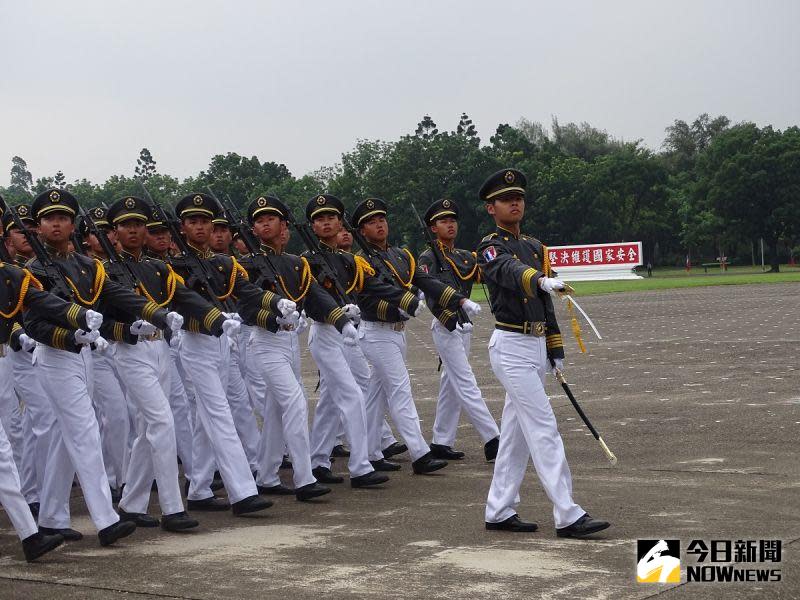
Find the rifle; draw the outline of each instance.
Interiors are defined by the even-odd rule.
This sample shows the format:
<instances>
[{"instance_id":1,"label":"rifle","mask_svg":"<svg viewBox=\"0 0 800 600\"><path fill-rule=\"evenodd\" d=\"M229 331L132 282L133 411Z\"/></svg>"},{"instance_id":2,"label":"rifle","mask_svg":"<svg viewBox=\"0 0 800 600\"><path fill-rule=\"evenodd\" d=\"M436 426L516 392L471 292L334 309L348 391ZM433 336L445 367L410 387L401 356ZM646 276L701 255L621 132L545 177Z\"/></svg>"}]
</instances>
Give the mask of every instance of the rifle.
<instances>
[{"instance_id":1,"label":"rifle","mask_svg":"<svg viewBox=\"0 0 800 600\"><path fill-rule=\"evenodd\" d=\"M383 282L394 286L398 285L397 281L375 249L371 247L361 233L350 225L350 215L345 211L343 218L343 222L344 226L351 235L371 264L375 268L376 273Z\"/></svg>"},{"instance_id":2,"label":"rifle","mask_svg":"<svg viewBox=\"0 0 800 600\"><path fill-rule=\"evenodd\" d=\"M451 266L446 260L437 240L434 237L429 227L427 227L417 210L413 202L409 202L413 211L422 228L424 236L433 256L434 261L437 265L437 272L443 274L445 279L452 287L460 292L463 292L461 285ZM459 324L472 323L463 308L459 307L457 312L457 316Z\"/></svg>"},{"instance_id":3,"label":"rifle","mask_svg":"<svg viewBox=\"0 0 800 600\"><path fill-rule=\"evenodd\" d=\"M319 269L320 277L317 278L322 281L329 280L333 282L338 304L342 306L346 304L355 304L354 300L346 291L338 277L334 266L331 261L331 256L320 248L319 241L307 222L301 224L296 221L291 211L289 211L287 220L296 230L307 249L310 255L310 259Z\"/></svg>"},{"instance_id":4,"label":"rifle","mask_svg":"<svg viewBox=\"0 0 800 600\"><path fill-rule=\"evenodd\" d=\"M260 245L252 231L247 225L241 212L231 200L229 196L226 196L225 202L220 201L208 185L207 190L210 196L220 203L228 217L229 222L238 229L251 257L252 263L258 275L254 284L263 289L264 281L277 290L277 271L269 256L260 250Z\"/></svg>"},{"instance_id":5,"label":"rifle","mask_svg":"<svg viewBox=\"0 0 800 600\"><path fill-rule=\"evenodd\" d=\"M133 271L131 265L121 259L118 254L115 247L110 241L105 231L98 227L93 218L81 207L79 213L83 218L87 224L89 231L95 235L99 242L107 258L109 264L107 270L114 280L116 280L129 290L134 290L138 288L139 283L138 278ZM103 203L103 208L108 209Z\"/></svg>"},{"instance_id":6,"label":"rifle","mask_svg":"<svg viewBox=\"0 0 800 600\"><path fill-rule=\"evenodd\" d=\"M0 262L12 263L12 260L5 243L5 236L0 239Z\"/></svg>"},{"instance_id":7,"label":"rifle","mask_svg":"<svg viewBox=\"0 0 800 600\"><path fill-rule=\"evenodd\" d=\"M163 222L170 232L172 238L185 262L190 275L186 283L187 287L193 287L195 283L200 283L206 286L210 296L208 299L215 307L223 312L231 312L231 305L227 299L224 303L219 300L220 293L217 288L212 269L207 262L196 255L181 234L176 216L168 214L159 203L154 200L147 190L143 182L139 179L138 182L153 210L153 214L156 220Z\"/></svg>"},{"instance_id":8,"label":"rifle","mask_svg":"<svg viewBox=\"0 0 800 600\"><path fill-rule=\"evenodd\" d=\"M51 285L50 292L61 297L66 299L75 300L74 294L66 282L66 276L57 263L53 261L36 233L26 227L20 218L17 212L9 207L0 196L0 214L9 211L13 221L18 230L24 234L29 244L32 248L40 264L46 278Z\"/></svg>"}]
</instances>

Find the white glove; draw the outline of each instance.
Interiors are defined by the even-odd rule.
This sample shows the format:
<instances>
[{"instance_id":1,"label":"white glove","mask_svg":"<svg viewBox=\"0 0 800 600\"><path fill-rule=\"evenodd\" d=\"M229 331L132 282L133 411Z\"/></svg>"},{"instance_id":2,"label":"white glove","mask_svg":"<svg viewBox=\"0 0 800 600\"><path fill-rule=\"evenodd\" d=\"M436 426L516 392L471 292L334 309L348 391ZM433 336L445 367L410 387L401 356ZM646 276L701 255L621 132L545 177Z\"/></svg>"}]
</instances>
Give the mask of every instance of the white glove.
<instances>
[{"instance_id":1,"label":"white glove","mask_svg":"<svg viewBox=\"0 0 800 600\"><path fill-rule=\"evenodd\" d=\"M357 305L353 304L347 304L343 307L343 311L348 318L356 325L360 324L361 318L361 310Z\"/></svg>"},{"instance_id":2,"label":"white glove","mask_svg":"<svg viewBox=\"0 0 800 600\"><path fill-rule=\"evenodd\" d=\"M101 353L105 353L109 348L110 344L104 337L98 336L94 342L96 350Z\"/></svg>"},{"instance_id":3,"label":"white glove","mask_svg":"<svg viewBox=\"0 0 800 600\"><path fill-rule=\"evenodd\" d=\"M241 323L234 319L227 319L222 323L222 327L224 334L230 338L235 336L240 332Z\"/></svg>"},{"instance_id":4,"label":"white glove","mask_svg":"<svg viewBox=\"0 0 800 600\"><path fill-rule=\"evenodd\" d=\"M86 321L88 329L93 330L97 330L102 324L103 320L103 316L101 313L91 310L86 310Z\"/></svg>"},{"instance_id":5,"label":"white glove","mask_svg":"<svg viewBox=\"0 0 800 600\"><path fill-rule=\"evenodd\" d=\"M426 303L424 302L419 302L419 303L416 310L414 311L413 316L415 317L419 317L422 312L426 309Z\"/></svg>"},{"instance_id":6,"label":"white glove","mask_svg":"<svg viewBox=\"0 0 800 600\"><path fill-rule=\"evenodd\" d=\"M32 351L36 345L36 341L31 338L25 333L20 333L19 340L20 344L23 351L28 352Z\"/></svg>"},{"instance_id":7,"label":"white glove","mask_svg":"<svg viewBox=\"0 0 800 600\"><path fill-rule=\"evenodd\" d=\"M460 323L456 325L457 330L467 333L471 332L473 329L473 324L471 323L466 323L460 324Z\"/></svg>"},{"instance_id":8,"label":"white glove","mask_svg":"<svg viewBox=\"0 0 800 600\"><path fill-rule=\"evenodd\" d=\"M351 346L355 346L357 343L358 332L355 327L352 323L348 322L344 326L341 333L342 333L344 344Z\"/></svg>"},{"instance_id":9,"label":"white glove","mask_svg":"<svg viewBox=\"0 0 800 600\"><path fill-rule=\"evenodd\" d=\"M287 299L283 298L278 301L277 307L284 317L285 317L296 311L296 303Z\"/></svg>"},{"instance_id":10,"label":"white glove","mask_svg":"<svg viewBox=\"0 0 800 600\"><path fill-rule=\"evenodd\" d=\"M558 358L554 359L550 369L550 372L555 376L557 371L563 372L564 368L563 359Z\"/></svg>"},{"instance_id":11,"label":"white glove","mask_svg":"<svg viewBox=\"0 0 800 600\"><path fill-rule=\"evenodd\" d=\"M299 335L309 327L309 323L304 309L300 314L298 324L296 330L297 334Z\"/></svg>"},{"instance_id":12,"label":"white glove","mask_svg":"<svg viewBox=\"0 0 800 600\"><path fill-rule=\"evenodd\" d=\"M131 333L138 336L147 336L151 335L159 329L155 325L143 320L137 320L132 323L130 329Z\"/></svg>"},{"instance_id":13,"label":"white glove","mask_svg":"<svg viewBox=\"0 0 800 600\"><path fill-rule=\"evenodd\" d=\"M166 315L166 322L169 329L173 332L175 332L181 329L184 322L183 316L176 312L172 311Z\"/></svg>"},{"instance_id":14,"label":"white glove","mask_svg":"<svg viewBox=\"0 0 800 600\"><path fill-rule=\"evenodd\" d=\"M295 310L287 315L281 317L277 317L276 321L279 325L288 327L291 329L296 329L299 325L300 315L298 311Z\"/></svg>"},{"instance_id":15,"label":"white glove","mask_svg":"<svg viewBox=\"0 0 800 600\"><path fill-rule=\"evenodd\" d=\"M553 278L541 277L539 280L539 287L544 291L549 294L554 295L557 291L561 291L565 289L565 284L561 279Z\"/></svg>"},{"instance_id":16,"label":"white glove","mask_svg":"<svg viewBox=\"0 0 800 600\"><path fill-rule=\"evenodd\" d=\"M85 345L90 344L96 341L101 336L97 330L94 330L87 332L81 329L75 331L74 337L76 344L81 345Z\"/></svg>"},{"instance_id":17,"label":"white glove","mask_svg":"<svg viewBox=\"0 0 800 600\"><path fill-rule=\"evenodd\" d=\"M421 304L425 302L425 295L423 291L422 290L418 290L417 296Z\"/></svg>"},{"instance_id":18,"label":"white glove","mask_svg":"<svg viewBox=\"0 0 800 600\"><path fill-rule=\"evenodd\" d=\"M464 302L461 306L467 315L471 316L479 314L482 310L479 304L466 298Z\"/></svg>"},{"instance_id":19,"label":"white glove","mask_svg":"<svg viewBox=\"0 0 800 600\"><path fill-rule=\"evenodd\" d=\"M171 336L169 342L170 347L176 348L180 348L180 343L184 332L180 329L176 330L172 330Z\"/></svg>"},{"instance_id":20,"label":"white glove","mask_svg":"<svg viewBox=\"0 0 800 600\"><path fill-rule=\"evenodd\" d=\"M231 319L239 321L240 323L244 321L243 320L242 318L239 314L235 312L230 312L232 313L223 313L223 314L227 319Z\"/></svg>"}]
</instances>

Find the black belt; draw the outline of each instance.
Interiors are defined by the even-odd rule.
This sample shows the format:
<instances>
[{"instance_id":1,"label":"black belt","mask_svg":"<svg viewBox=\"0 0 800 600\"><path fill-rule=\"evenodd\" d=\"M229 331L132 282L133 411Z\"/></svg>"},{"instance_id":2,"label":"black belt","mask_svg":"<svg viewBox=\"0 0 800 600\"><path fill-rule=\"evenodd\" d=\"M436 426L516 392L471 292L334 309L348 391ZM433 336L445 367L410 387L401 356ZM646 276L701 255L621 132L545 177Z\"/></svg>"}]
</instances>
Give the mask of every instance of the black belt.
<instances>
[{"instance_id":1,"label":"black belt","mask_svg":"<svg viewBox=\"0 0 800 600\"><path fill-rule=\"evenodd\" d=\"M546 326L545 322L530 322L526 321L521 323L513 323L495 322L495 328L500 330L531 335L538 337L544 337L546 333Z\"/></svg>"}]
</instances>

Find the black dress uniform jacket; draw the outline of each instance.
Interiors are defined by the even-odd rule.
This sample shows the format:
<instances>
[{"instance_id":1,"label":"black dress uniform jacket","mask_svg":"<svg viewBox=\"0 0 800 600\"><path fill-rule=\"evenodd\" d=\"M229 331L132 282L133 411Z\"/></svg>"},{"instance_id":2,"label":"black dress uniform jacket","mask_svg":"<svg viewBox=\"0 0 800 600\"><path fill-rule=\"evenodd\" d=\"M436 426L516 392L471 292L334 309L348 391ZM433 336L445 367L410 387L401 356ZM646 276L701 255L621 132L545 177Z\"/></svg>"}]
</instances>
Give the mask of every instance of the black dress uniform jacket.
<instances>
[{"instance_id":1,"label":"black dress uniform jacket","mask_svg":"<svg viewBox=\"0 0 800 600\"><path fill-rule=\"evenodd\" d=\"M392 274L394 285L404 292L397 302L391 302L365 290L358 296L358 303L363 320L394 323L409 320L399 313L399 308L409 314L416 312L419 302L417 294L419 290L423 291L426 297L448 310L456 311L464 296L453 288L443 283L417 266L415 257L406 249L389 246L384 250L376 246L372 246L377 253L376 257L366 258L376 273L380 273L380 269L387 270Z\"/></svg>"},{"instance_id":2,"label":"black dress uniform jacket","mask_svg":"<svg viewBox=\"0 0 800 600\"><path fill-rule=\"evenodd\" d=\"M477 250L477 256L483 279L489 290L491 305L496 321L496 328L538 336L546 336L548 358L564 358L563 344L551 297L537 286L539 278L551 275L546 247L537 239L523 235L518 236L498 226L496 231L483 238Z\"/></svg>"},{"instance_id":3,"label":"black dress uniform jacket","mask_svg":"<svg viewBox=\"0 0 800 600\"><path fill-rule=\"evenodd\" d=\"M86 309L61 299L41 289L41 284L29 271L14 265L0 262L0 344L9 344L13 350L20 350L19 335L23 333L22 318L23 311L34 312L53 326L73 330L80 328L87 329L86 318Z\"/></svg>"},{"instance_id":4,"label":"black dress uniform jacket","mask_svg":"<svg viewBox=\"0 0 800 600\"><path fill-rule=\"evenodd\" d=\"M476 254L468 250L455 248L451 249L440 243L438 243L447 264L445 266L453 272L452 276L444 272L436 257L429 247L419 255L419 264L424 271L446 284L451 285L453 277L458 284L457 291L467 298L471 295L473 284L480 281L480 271L477 264ZM426 295L426 302L431 312L448 330L453 331L458 323L457 311L448 309Z\"/></svg>"},{"instance_id":5,"label":"black dress uniform jacket","mask_svg":"<svg viewBox=\"0 0 800 600\"><path fill-rule=\"evenodd\" d=\"M193 324L202 323L204 328L216 337L222 334L222 324L225 319L224 315L196 292L186 287L182 278L165 262L142 253L138 258L124 251L119 253L120 259L130 267L138 282L138 287L135 291L161 307L171 310L175 310L185 317L184 328L189 329L189 319Z\"/></svg>"},{"instance_id":6,"label":"black dress uniform jacket","mask_svg":"<svg viewBox=\"0 0 800 600\"><path fill-rule=\"evenodd\" d=\"M74 252L60 254L51 247L46 247L52 259L67 278L75 301L85 308L93 309L104 314L103 324L100 329L100 334L108 340L133 342L135 337L130 332L130 323L138 319L145 319L161 329L166 328L166 310L125 288L108 277L102 262ZM55 325L34 313L28 312L25 316L25 329L27 334L37 341L57 349L79 352L81 347L75 343L71 331ZM34 275L39 278L46 289L52 287L37 257L28 262L28 266ZM125 321L119 321L106 317L106 313L119 316Z\"/></svg>"},{"instance_id":7,"label":"black dress uniform jacket","mask_svg":"<svg viewBox=\"0 0 800 600\"><path fill-rule=\"evenodd\" d=\"M349 319L334 299L316 280L307 259L293 254L283 253L276 253L272 247L262 244L260 250L270 256L270 260L276 271L277 281L261 281L267 292L277 293L295 302L297 311L305 310L307 316L317 321L335 326L340 332ZM273 332L277 331L279 327L276 319L278 315L276 310L271 314L263 310L240 310L240 314L247 325L256 325ZM249 256L242 259L242 265L247 269L252 279L257 279L252 260Z\"/></svg>"},{"instance_id":8,"label":"black dress uniform jacket","mask_svg":"<svg viewBox=\"0 0 800 600\"><path fill-rule=\"evenodd\" d=\"M326 253L330 263L332 264L335 276L350 298L356 303L358 294L367 294L386 301L391 304L398 305L408 291L391 283L385 282L376 276L375 271L364 258L342 250L333 248L321 242L319 243L321 251ZM336 292L333 282L322 278L320 264L309 259L312 272L321 285L336 299ZM304 253L304 257L308 257L308 253Z\"/></svg>"},{"instance_id":9,"label":"black dress uniform jacket","mask_svg":"<svg viewBox=\"0 0 800 600\"><path fill-rule=\"evenodd\" d=\"M216 254L209 250L203 251L190 246L200 259L206 261L213 276L215 290L209 290L206 281L192 277L185 258L181 256L171 258L171 264L175 271L183 280L187 288L194 291L207 301L212 302L212 297L223 303L230 301L231 311L238 307L241 316L262 310L271 314L278 314L277 303L283 297L270 291L264 291L249 281L247 270L232 257L224 254ZM183 329L192 332L218 336L221 329L220 312L215 306L214 311L207 313L202 320L191 315L185 320ZM217 291L221 291L221 295L217 295Z\"/></svg>"}]
</instances>

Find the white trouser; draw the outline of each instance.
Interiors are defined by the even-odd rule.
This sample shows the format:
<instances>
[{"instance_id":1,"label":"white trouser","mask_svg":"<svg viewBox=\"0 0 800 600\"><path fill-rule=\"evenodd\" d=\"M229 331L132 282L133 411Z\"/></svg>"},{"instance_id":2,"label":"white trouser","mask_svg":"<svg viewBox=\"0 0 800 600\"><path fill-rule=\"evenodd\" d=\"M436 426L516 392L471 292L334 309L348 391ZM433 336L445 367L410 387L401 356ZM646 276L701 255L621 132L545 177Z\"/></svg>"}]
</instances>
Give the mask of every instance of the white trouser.
<instances>
[{"instance_id":1,"label":"white trouser","mask_svg":"<svg viewBox=\"0 0 800 600\"><path fill-rule=\"evenodd\" d=\"M20 490L20 482L18 472L14 461L10 444L2 425L0 425L0 501L19 537L22 540L36 533L38 529L27 503Z\"/></svg>"},{"instance_id":2,"label":"white trouser","mask_svg":"<svg viewBox=\"0 0 800 600\"><path fill-rule=\"evenodd\" d=\"M103 456L107 472L109 485L114 488L118 488L125 482L124 476L129 456L129 440L131 425L129 421L128 404L114 362L113 353L119 344L113 343L106 353L93 352L94 366L94 388L92 396L98 414L102 443Z\"/></svg>"},{"instance_id":3,"label":"white trouser","mask_svg":"<svg viewBox=\"0 0 800 600\"><path fill-rule=\"evenodd\" d=\"M245 382L248 388L253 406L254 411L260 414L263 408L263 402L266 392L266 384L263 378L262 370L248 351L250 337L253 327L242 324L241 328L242 334L240 338L240 368L244 362L244 372Z\"/></svg>"},{"instance_id":4,"label":"white trouser","mask_svg":"<svg viewBox=\"0 0 800 600\"><path fill-rule=\"evenodd\" d=\"M227 396L236 428L252 472L257 470L257 453L260 435L251 403L250 394L241 371L239 350L240 346L236 345L231 349L230 356L229 377L227 391Z\"/></svg>"},{"instance_id":5,"label":"white trouser","mask_svg":"<svg viewBox=\"0 0 800 600\"><path fill-rule=\"evenodd\" d=\"M172 413L175 430L177 453L181 460L187 479L192 479L188 476L192 471L192 453L193 423L189 403L183 381L178 348L170 346L169 350L171 363L170 386L168 399Z\"/></svg>"},{"instance_id":6,"label":"white trouser","mask_svg":"<svg viewBox=\"0 0 800 600\"><path fill-rule=\"evenodd\" d=\"M544 387L544 383L548 362L545 338L495 329L489 344L490 361L494 373L506 391L499 447L485 513L486 522L500 522L517 513L516 508L520 501L519 492L528 462L531 457L537 474L547 495L553 504L554 521L557 528L566 527L580 518L586 512L573 501L571 475L554 414Z\"/></svg>"},{"instance_id":7,"label":"white trouser","mask_svg":"<svg viewBox=\"0 0 800 600\"><path fill-rule=\"evenodd\" d=\"M299 353L299 341L296 332L280 330L276 334L256 326L252 330L247 353L262 370L262 378L269 383L264 402L264 424L262 432L261 454L259 458L258 480L260 485L273 486L280 484L278 473L286 444L292 459L294 483L296 488L316 482L311 472L307 404L298 373L297 357Z\"/></svg>"},{"instance_id":8,"label":"white trouser","mask_svg":"<svg viewBox=\"0 0 800 600\"><path fill-rule=\"evenodd\" d=\"M409 374L405 363L406 349L405 331L395 331L386 324L362 320L359 330L360 344L372 367L372 376L366 402L369 438L369 454L371 461L383 458L381 441L382 421L387 409L401 437L408 447L412 460L416 460L431 451L422 434L418 415L412 396Z\"/></svg>"},{"instance_id":9,"label":"white trouser","mask_svg":"<svg viewBox=\"0 0 800 600\"><path fill-rule=\"evenodd\" d=\"M119 517L113 508L108 480L103 460L99 427L89 393L88 383L92 380L92 352L85 346L79 354L55 349L40 343L34 352L38 374L56 418L56 425L52 430L51 456L46 466L39 518L39 525L53 528L68 528L70 524L69 499L74 472L77 471L84 498L94 524L99 531L119 521Z\"/></svg>"},{"instance_id":10,"label":"white trouser","mask_svg":"<svg viewBox=\"0 0 800 600\"><path fill-rule=\"evenodd\" d=\"M153 479L157 482L159 503L164 516L184 511L178 479L177 450L173 417L167 397L170 387L172 364L168 345L162 340L140 340L136 345L118 344L115 354L118 371L128 391L128 397L136 408L137 435L133 443L125 479L126 483L119 507L126 512L147 513Z\"/></svg>"},{"instance_id":11,"label":"white trouser","mask_svg":"<svg viewBox=\"0 0 800 600\"><path fill-rule=\"evenodd\" d=\"M229 371L229 341L226 336L216 337L195 333L185 332L181 341L181 364L193 384L196 403L197 418L210 443L216 463L219 468L230 502L234 503L251 496L257 495L257 489L248 462L237 433L225 393ZM211 497L210 485L214 474L206 472L199 478L192 478L188 498L195 500ZM193 458L193 470L197 473L196 454Z\"/></svg>"},{"instance_id":12,"label":"white trouser","mask_svg":"<svg viewBox=\"0 0 800 600\"><path fill-rule=\"evenodd\" d=\"M499 436L499 429L486 405L469 362L471 339L471 333L457 329L451 332L437 319L433 319L431 328L434 344L442 362L442 369L439 393L433 430L433 443L452 447L455 442L462 407L484 443Z\"/></svg>"},{"instance_id":13,"label":"white trouser","mask_svg":"<svg viewBox=\"0 0 800 600\"><path fill-rule=\"evenodd\" d=\"M197 407L197 398L194 384L189 373L181 367L180 371L183 378L183 383L187 399L187 405L192 425L191 454L190 469L185 469L185 475L189 481L209 482L209 487L196 489L191 499L200 499L209 497L213 494L210 485L214 478L214 472L217 468L211 443L204 427L198 416ZM180 366L183 361L179 361Z\"/></svg>"},{"instance_id":14,"label":"white trouser","mask_svg":"<svg viewBox=\"0 0 800 600\"><path fill-rule=\"evenodd\" d=\"M43 485L45 469L50 455L51 431L55 423L55 417L50 403L42 387L38 372L32 363L32 353L21 351L12 353L15 386L20 397L24 399L25 439L23 445L23 467L21 474L23 484L22 488L28 502L38 502ZM67 450L62 447L62 452Z\"/></svg>"},{"instance_id":15,"label":"white trouser","mask_svg":"<svg viewBox=\"0 0 800 600\"><path fill-rule=\"evenodd\" d=\"M311 459L312 465L330 468L330 454L336 442L339 426L331 427L331 421L335 425L343 422L350 447L348 466L351 477L357 477L373 471L368 455L366 414L364 397L349 368L345 356L346 349L342 336L333 325L313 321L310 327L308 342L309 349L320 371L320 397L315 414L311 435L311 445L313 450ZM325 409L325 405L332 405L334 409L334 419Z\"/></svg>"},{"instance_id":16,"label":"white trouser","mask_svg":"<svg viewBox=\"0 0 800 600\"><path fill-rule=\"evenodd\" d=\"M15 392L11 351L8 346L2 345L0 349L0 422L5 430L11 446L14 459L17 469L21 469L23 439L22 435L23 421L23 416L19 400Z\"/></svg>"}]
</instances>

